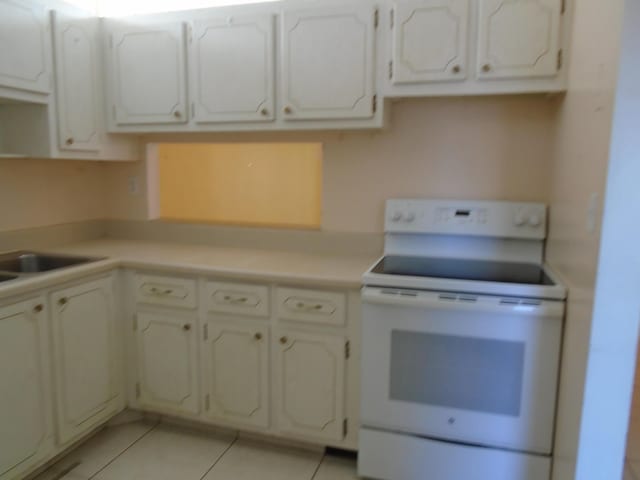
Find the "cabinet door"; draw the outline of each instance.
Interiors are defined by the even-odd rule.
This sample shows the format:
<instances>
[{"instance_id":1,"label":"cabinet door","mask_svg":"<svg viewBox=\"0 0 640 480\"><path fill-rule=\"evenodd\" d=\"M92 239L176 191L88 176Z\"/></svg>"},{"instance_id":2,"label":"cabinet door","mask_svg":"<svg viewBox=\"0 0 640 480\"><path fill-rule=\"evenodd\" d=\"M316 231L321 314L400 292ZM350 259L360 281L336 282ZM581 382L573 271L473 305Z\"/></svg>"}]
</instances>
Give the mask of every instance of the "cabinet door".
<instances>
[{"instance_id":1,"label":"cabinet door","mask_svg":"<svg viewBox=\"0 0 640 480\"><path fill-rule=\"evenodd\" d=\"M2 86L40 93L49 93L51 88L48 67L50 43L47 38L48 34L46 10L42 7L23 0L0 0L0 86Z\"/></svg>"},{"instance_id":2,"label":"cabinet door","mask_svg":"<svg viewBox=\"0 0 640 480\"><path fill-rule=\"evenodd\" d=\"M184 26L181 22L143 27L139 26L116 25L111 29L110 46L111 51L109 68L111 75L114 114L116 123L124 125L147 124L179 124L186 123L188 119L187 113L185 59Z\"/></svg>"},{"instance_id":3,"label":"cabinet door","mask_svg":"<svg viewBox=\"0 0 640 480\"><path fill-rule=\"evenodd\" d=\"M139 313L137 317L137 329L136 333L139 377L138 394L140 404L161 411L167 410L182 413L198 413L198 385L195 320L167 314Z\"/></svg>"},{"instance_id":4,"label":"cabinet door","mask_svg":"<svg viewBox=\"0 0 640 480\"><path fill-rule=\"evenodd\" d=\"M0 397L0 479L6 480L18 478L24 478L22 474L44 460L53 451L51 417L52 401L50 397L49 352L47 321L43 298L0 307L0 383L2 390Z\"/></svg>"},{"instance_id":5,"label":"cabinet door","mask_svg":"<svg viewBox=\"0 0 640 480\"><path fill-rule=\"evenodd\" d=\"M191 46L191 79L196 121L201 123L252 121L269 121L274 119L274 33L273 17L268 15L249 17L230 17L198 21L194 22Z\"/></svg>"},{"instance_id":6,"label":"cabinet door","mask_svg":"<svg viewBox=\"0 0 640 480\"><path fill-rule=\"evenodd\" d=\"M301 11L285 11L282 17L282 54L281 101L285 120L330 119L347 119L370 118L374 115L374 82L375 10L371 5L325 8Z\"/></svg>"},{"instance_id":7,"label":"cabinet door","mask_svg":"<svg viewBox=\"0 0 640 480\"><path fill-rule=\"evenodd\" d=\"M97 87L98 64L99 60L97 45L99 20L95 18L66 18L56 12L54 18L54 38L57 104L58 108L58 126L59 146L61 150L99 151L99 140L98 103L101 93Z\"/></svg>"},{"instance_id":8,"label":"cabinet door","mask_svg":"<svg viewBox=\"0 0 640 480\"><path fill-rule=\"evenodd\" d=\"M116 344L116 334L112 282L110 278L106 278L51 293L56 387L58 402L58 423L60 442L65 443L81 435L116 413L118 408L119 378L117 371L117 358L119 350Z\"/></svg>"},{"instance_id":9,"label":"cabinet door","mask_svg":"<svg viewBox=\"0 0 640 480\"><path fill-rule=\"evenodd\" d=\"M268 427L268 364L269 360L268 349L269 342L268 327L238 318L232 320L208 322L206 328L204 358L205 356L205 374L208 393L208 414L213 417L232 422L261 427Z\"/></svg>"},{"instance_id":10,"label":"cabinet door","mask_svg":"<svg viewBox=\"0 0 640 480\"><path fill-rule=\"evenodd\" d=\"M345 338L327 335L305 334L286 329L275 332L274 342L275 362L274 366L277 380L277 386L275 395L278 429L282 432L327 441L340 441L344 436L343 426L345 394L344 390L345 366Z\"/></svg>"},{"instance_id":11,"label":"cabinet door","mask_svg":"<svg viewBox=\"0 0 640 480\"><path fill-rule=\"evenodd\" d=\"M469 0L415 0L396 3L393 12L393 47L392 80L395 84L462 80L466 79L469 18Z\"/></svg>"},{"instance_id":12,"label":"cabinet door","mask_svg":"<svg viewBox=\"0 0 640 480\"><path fill-rule=\"evenodd\" d=\"M479 0L478 77L486 79L551 77L558 73L561 57L561 32L562 0Z\"/></svg>"}]
</instances>

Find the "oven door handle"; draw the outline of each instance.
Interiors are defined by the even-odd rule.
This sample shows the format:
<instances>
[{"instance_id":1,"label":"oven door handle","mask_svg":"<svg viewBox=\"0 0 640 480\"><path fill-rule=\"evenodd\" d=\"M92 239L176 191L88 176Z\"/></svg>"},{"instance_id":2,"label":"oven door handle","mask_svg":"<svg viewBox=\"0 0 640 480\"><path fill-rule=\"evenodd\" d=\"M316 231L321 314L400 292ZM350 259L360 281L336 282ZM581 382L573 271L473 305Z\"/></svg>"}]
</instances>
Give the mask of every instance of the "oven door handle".
<instances>
[{"instance_id":1,"label":"oven door handle","mask_svg":"<svg viewBox=\"0 0 640 480\"><path fill-rule=\"evenodd\" d=\"M551 301L532 301L509 298L469 295L461 295L433 292L406 292L393 290L388 293L383 289L372 287L364 287L361 292L363 303L368 304L391 305L402 307L407 307L481 313L529 315L563 318L564 306L563 302Z\"/></svg>"}]
</instances>

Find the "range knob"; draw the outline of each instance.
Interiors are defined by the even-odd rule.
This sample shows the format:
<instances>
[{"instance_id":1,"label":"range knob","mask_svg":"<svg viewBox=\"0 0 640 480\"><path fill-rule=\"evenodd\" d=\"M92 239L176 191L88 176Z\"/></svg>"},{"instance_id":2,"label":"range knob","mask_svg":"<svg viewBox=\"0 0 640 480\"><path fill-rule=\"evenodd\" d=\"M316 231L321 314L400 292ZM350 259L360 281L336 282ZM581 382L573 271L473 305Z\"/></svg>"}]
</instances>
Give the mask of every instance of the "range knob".
<instances>
[{"instance_id":1,"label":"range knob","mask_svg":"<svg viewBox=\"0 0 640 480\"><path fill-rule=\"evenodd\" d=\"M402 220L403 218L403 214L400 212L396 212L391 216L391 220L394 222L398 222Z\"/></svg>"},{"instance_id":2,"label":"range knob","mask_svg":"<svg viewBox=\"0 0 640 480\"><path fill-rule=\"evenodd\" d=\"M524 226L527 221L526 217L525 216L522 212L518 212L516 216L515 217L514 222L516 226Z\"/></svg>"},{"instance_id":3,"label":"range knob","mask_svg":"<svg viewBox=\"0 0 640 480\"><path fill-rule=\"evenodd\" d=\"M414 221L416 217L415 213L411 212L407 213L407 214L405 218L405 221L410 223Z\"/></svg>"},{"instance_id":4,"label":"range knob","mask_svg":"<svg viewBox=\"0 0 640 480\"><path fill-rule=\"evenodd\" d=\"M529 217L528 222L531 227L536 227L540 226L541 222L541 219L539 215L535 214L534 214Z\"/></svg>"}]
</instances>

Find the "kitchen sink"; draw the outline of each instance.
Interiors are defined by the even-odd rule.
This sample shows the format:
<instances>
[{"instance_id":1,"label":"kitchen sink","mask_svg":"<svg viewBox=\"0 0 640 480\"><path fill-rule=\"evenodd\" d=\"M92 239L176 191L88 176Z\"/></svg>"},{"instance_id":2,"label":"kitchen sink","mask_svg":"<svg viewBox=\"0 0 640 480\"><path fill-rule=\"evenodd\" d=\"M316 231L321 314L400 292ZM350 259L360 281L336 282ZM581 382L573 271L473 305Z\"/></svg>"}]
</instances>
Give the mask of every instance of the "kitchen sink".
<instances>
[{"instance_id":1,"label":"kitchen sink","mask_svg":"<svg viewBox=\"0 0 640 480\"><path fill-rule=\"evenodd\" d=\"M46 272L83 264L89 263L100 260L99 258L84 257L60 255L44 254L26 251L18 251L0 255L0 272L6 272L12 274L32 274Z\"/></svg>"},{"instance_id":2,"label":"kitchen sink","mask_svg":"<svg viewBox=\"0 0 640 480\"><path fill-rule=\"evenodd\" d=\"M14 275L6 275L0 274L0 283L7 281L13 280L19 277L16 276Z\"/></svg>"}]
</instances>

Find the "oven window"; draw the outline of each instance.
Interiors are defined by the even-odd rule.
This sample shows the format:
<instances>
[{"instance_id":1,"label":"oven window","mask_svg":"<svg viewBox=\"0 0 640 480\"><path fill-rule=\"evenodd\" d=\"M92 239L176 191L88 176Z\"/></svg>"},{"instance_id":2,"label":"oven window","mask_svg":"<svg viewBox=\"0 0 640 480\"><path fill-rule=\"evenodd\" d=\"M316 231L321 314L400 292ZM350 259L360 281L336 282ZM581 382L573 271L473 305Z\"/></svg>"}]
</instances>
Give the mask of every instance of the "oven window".
<instances>
[{"instance_id":1,"label":"oven window","mask_svg":"<svg viewBox=\"0 0 640 480\"><path fill-rule=\"evenodd\" d=\"M390 399L501 415L519 416L524 368L525 343L394 330L391 337Z\"/></svg>"}]
</instances>

